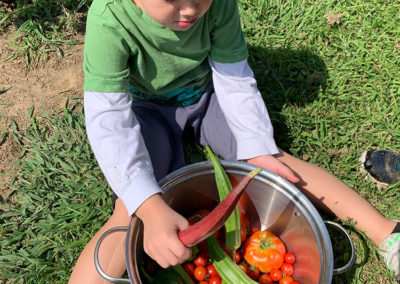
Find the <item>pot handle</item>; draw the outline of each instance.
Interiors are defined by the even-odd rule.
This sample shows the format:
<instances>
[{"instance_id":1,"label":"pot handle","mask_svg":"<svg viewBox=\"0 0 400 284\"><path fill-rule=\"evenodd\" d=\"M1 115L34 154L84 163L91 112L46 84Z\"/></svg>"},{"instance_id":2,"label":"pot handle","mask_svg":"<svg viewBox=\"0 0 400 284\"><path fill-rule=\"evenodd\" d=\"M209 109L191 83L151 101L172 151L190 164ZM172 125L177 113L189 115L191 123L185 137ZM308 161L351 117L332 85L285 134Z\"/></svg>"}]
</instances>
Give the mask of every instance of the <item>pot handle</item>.
<instances>
[{"instance_id":1,"label":"pot handle","mask_svg":"<svg viewBox=\"0 0 400 284\"><path fill-rule=\"evenodd\" d=\"M129 279L119 278L115 278L108 275L101 269L98 257L99 248L104 238L108 235L114 232L119 231L128 231L128 227L126 226L121 226L119 227L115 227L108 230L102 234L97 243L95 248L94 257L95 266L99 274L106 280L112 283L125 283L134 284Z\"/></svg>"},{"instance_id":2,"label":"pot handle","mask_svg":"<svg viewBox=\"0 0 400 284\"><path fill-rule=\"evenodd\" d=\"M340 274L349 270L354 263L355 261L355 249L354 244L350 236L344 227L337 223L332 221L324 221L325 224L328 224L334 226L342 231L345 235L349 241L351 249L351 256L349 261L348 262L348 263L341 267L337 268L333 268L333 274Z\"/></svg>"}]
</instances>

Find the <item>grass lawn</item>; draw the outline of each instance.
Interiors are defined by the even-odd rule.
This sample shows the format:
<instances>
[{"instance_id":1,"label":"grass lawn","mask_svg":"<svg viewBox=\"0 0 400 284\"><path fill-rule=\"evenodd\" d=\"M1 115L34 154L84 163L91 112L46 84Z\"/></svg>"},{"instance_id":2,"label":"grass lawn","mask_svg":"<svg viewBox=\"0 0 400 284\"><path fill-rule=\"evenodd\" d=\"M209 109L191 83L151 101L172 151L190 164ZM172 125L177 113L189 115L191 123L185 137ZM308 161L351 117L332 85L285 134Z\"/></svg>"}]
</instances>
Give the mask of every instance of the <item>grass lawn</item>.
<instances>
[{"instance_id":1,"label":"grass lawn","mask_svg":"<svg viewBox=\"0 0 400 284\"><path fill-rule=\"evenodd\" d=\"M318 1L240 0L243 29L249 46L250 60L274 125L278 145L298 157L324 168L333 173L363 196L387 217L400 219L400 184L381 190L360 175L358 159L362 151L381 148L400 152L400 10L394 1L361 0L343 1L322 0ZM15 127L12 134L21 146L21 155L16 164L20 170L10 185L12 192L0 205L0 283L65 283L83 247L107 219L111 212L110 190L94 158L85 134L81 99L71 98L64 111L56 114L43 114L33 109L28 115L32 123L24 132ZM350 271L334 277L334 283L396 283L395 278L386 268L378 254L376 246L351 224L344 222L355 242L357 253L356 262ZM16 56L24 55L27 63L53 50L57 52L63 34L46 21L40 23L33 12L28 24L19 32L27 38L24 42L43 41L32 32L39 22L42 36L52 36L56 47L49 41L47 50L16 48ZM189 147L187 161L191 163L205 159L202 153ZM5 23L22 27L24 20L12 23L8 18L3 22L0 18L0 23L6 33ZM62 16L57 15L57 26L63 27ZM0 17L5 17L4 12L0 12Z\"/></svg>"}]
</instances>

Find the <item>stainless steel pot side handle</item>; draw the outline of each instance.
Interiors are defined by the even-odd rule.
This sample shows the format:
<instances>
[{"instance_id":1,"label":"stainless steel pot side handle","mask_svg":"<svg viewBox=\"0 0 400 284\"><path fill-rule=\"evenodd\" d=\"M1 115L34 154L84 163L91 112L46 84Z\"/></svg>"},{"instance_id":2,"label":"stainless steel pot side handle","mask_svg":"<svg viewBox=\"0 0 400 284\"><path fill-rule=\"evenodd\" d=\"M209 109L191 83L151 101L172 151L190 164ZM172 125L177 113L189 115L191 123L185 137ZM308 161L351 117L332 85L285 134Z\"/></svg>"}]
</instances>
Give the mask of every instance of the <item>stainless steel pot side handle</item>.
<instances>
[{"instance_id":1,"label":"stainless steel pot side handle","mask_svg":"<svg viewBox=\"0 0 400 284\"><path fill-rule=\"evenodd\" d=\"M331 225L341 230L345 235L349 241L351 249L351 255L350 259L347 264L344 265L344 266L337 268L333 268L333 274L340 274L345 272L349 270L354 263L355 261L355 247L353 242L350 236L344 227L337 223L332 221L326 221L325 219L324 223L327 224Z\"/></svg>"},{"instance_id":2,"label":"stainless steel pot side handle","mask_svg":"<svg viewBox=\"0 0 400 284\"><path fill-rule=\"evenodd\" d=\"M130 279L118 278L112 277L106 274L101 268L99 263L98 254L100 246L104 238L110 234L117 231L128 231L128 227L124 226L115 227L108 230L102 234L97 243L95 248L94 257L95 266L98 272L103 278L112 283L125 283L134 284ZM325 224L331 225L341 230L345 235L349 241L351 249L351 255L350 259L347 264L341 267L333 269L333 274L340 274L345 272L349 270L355 261L355 249L354 244L350 236L344 227L335 222L331 221L324 221Z\"/></svg>"},{"instance_id":3,"label":"stainless steel pot side handle","mask_svg":"<svg viewBox=\"0 0 400 284\"><path fill-rule=\"evenodd\" d=\"M104 238L110 234L117 231L128 231L128 227L126 226L121 226L119 227L115 227L108 230L104 233L102 234L97 243L95 248L94 257L95 266L99 274L106 280L112 283L125 283L134 284L130 279L118 278L112 277L107 274L101 269L98 257L99 248Z\"/></svg>"}]
</instances>

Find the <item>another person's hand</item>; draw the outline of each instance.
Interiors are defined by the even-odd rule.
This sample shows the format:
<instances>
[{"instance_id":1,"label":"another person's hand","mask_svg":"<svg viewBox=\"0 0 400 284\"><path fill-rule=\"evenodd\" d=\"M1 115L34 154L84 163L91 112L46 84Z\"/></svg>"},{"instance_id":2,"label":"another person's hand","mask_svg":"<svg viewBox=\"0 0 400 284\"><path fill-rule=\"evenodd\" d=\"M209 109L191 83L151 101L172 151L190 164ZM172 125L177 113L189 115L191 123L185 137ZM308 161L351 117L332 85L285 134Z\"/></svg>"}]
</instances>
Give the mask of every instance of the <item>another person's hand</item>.
<instances>
[{"instance_id":1,"label":"another person's hand","mask_svg":"<svg viewBox=\"0 0 400 284\"><path fill-rule=\"evenodd\" d=\"M293 183L296 183L300 181L300 180L290 168L289 168L272 155L264 155L249 159L248 158L247 162L261 167L271 171L275 173L289 181Z\"/></svg>"},{"instance_id":2,"label":"another person's hand","mask_svg":"<svg viewBox=\"0 0 400 284\"><path fill-rule=\"evenodd\" d=\"M145 252L163 268L176 265L185 261L191 256L191 250L180 241L178 237L178 231L185 229L189 226L188 221L182 216L168 206L163 200L159 194L150 197L137 209L136 214L143 222L144 226L144 242L143 244Z\"/></svg>"}]
</instances>

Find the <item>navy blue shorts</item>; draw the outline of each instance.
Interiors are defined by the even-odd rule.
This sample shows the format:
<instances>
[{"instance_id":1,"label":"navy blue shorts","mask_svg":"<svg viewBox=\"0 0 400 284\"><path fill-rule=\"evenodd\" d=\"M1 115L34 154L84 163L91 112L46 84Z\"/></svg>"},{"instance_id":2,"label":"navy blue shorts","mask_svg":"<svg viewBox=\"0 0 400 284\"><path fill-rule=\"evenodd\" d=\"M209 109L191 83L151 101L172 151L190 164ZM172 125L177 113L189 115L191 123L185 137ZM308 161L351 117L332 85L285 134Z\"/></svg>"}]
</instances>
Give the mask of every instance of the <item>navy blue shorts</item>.
<instances>
[{"instance_id":1,"label":"navy blue shorts","mask_svg":"<svg viewBox=\"0 0 400 284\"><path fill-rule=\"evenodd\" d=\"M160 180L168 174L186 165L185 161L183 145L183 137L194 137L194 141L204 146L209 145L213 152L228 160L236 160L236 142L219 105L216 96L212 87L209 87L197 103L184 107L179 107L164 105L146 101L135 101L132 106L134 112L139 122L143 138L151 159L156 179ZM113 193L113 209L117 196Z\"/></svg>"}]
</instances>

